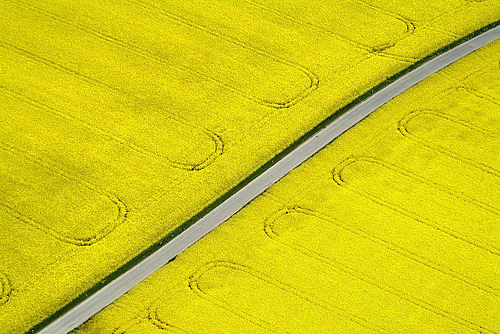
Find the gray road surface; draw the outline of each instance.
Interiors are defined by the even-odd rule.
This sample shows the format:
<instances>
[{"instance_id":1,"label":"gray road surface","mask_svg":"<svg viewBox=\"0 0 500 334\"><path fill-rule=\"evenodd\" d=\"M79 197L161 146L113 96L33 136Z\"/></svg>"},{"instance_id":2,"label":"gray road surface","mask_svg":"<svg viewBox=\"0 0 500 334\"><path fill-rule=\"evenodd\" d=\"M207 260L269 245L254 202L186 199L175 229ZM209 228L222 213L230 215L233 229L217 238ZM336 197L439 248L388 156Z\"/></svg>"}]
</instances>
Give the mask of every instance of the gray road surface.
<instances>
[{"instance_id":1,"label":"gray road surface","mask_svg":"<svg viewBox=\"0 0 500 334\"><path fill-rule=\"evenodd\" d=\"M45 327L38 333L66 333L77 327L138 284L177 255L185 250L241 209L256 197L288 173L364 118L387 102L427 77L477 49L495 40L500 38L500 25L473 38L434 58L398 79L351 109L303 143L277 163L252 181L175 238L126 272Z\"/></svg>"}]
</instances>

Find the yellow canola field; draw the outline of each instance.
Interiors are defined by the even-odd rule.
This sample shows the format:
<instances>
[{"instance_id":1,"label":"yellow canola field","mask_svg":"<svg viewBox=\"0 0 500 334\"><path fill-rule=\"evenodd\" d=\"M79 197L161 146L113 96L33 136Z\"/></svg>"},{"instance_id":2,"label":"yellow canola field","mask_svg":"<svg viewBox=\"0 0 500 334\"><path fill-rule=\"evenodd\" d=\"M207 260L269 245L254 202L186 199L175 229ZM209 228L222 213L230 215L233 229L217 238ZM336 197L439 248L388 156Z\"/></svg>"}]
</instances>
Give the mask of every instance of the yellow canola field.
<instances>
[{"instance_id":1,"label":"yellow canola field","mask_svg":"<svg viewBox=\"0 0 500 334\"><path fill-rule=\"evenodd\" d=\"M0 255L0 333L22 332L37 324L188 220L340 107L417 60L475 30L500 19L500 4L496 1L407 1L403 4L388 0L299 1L219 0L215 1L153 0L5 0L0 2Z\"/></svg>"},{"instance_id":2,"label":"yellow canola field","mask_svg":"<svg viewBox=\"0 0 500 334\"><path fill-rule=\"evenodd\" d=\"M500 329L500 70L500 40L462 59L403 93L365 119L281 180L226 222L82 326L75 334L120 333L135 334L146 333L246 333L498 333Z\"/></svg>"}]
</instances>

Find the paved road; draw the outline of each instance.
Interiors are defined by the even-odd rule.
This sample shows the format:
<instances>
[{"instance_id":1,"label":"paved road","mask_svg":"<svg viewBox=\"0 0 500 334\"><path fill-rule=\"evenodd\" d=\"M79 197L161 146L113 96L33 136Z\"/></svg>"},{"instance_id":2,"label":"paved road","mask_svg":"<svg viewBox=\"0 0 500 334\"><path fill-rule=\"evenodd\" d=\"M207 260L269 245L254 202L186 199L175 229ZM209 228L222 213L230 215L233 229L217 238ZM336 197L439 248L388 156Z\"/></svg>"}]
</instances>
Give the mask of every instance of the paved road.
<instances>
[{"instance_id":1,"label":"paved road","mask_svg":"<svg viewBox=\"0 0 500 334\"><path fill-rule=\"evenodd\" d=\"M394 82L357 105L303 143L277 163L232 196L171 241L132 268L98 291L40 331L44 334L53 333L66 333L77 327L139 283L226 220L284 176L320 150L354 125L393 98L427 77L477 49L495 40L500 38L500 25L434 58L398 79Z\"/></svg>"}]
</instances>

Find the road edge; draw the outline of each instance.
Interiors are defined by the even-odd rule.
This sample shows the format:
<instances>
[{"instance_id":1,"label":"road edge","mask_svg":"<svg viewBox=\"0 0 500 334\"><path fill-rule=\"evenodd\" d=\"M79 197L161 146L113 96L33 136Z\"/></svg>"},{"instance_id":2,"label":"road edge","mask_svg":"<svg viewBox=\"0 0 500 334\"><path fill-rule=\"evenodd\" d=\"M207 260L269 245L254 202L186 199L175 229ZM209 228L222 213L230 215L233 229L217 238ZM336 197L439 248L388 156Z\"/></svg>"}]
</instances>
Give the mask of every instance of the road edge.
<instances>
[{"instance_id":1,"label":"road edge","mask_svg":"<svg viewBox=\"0 0 500 334\"><path fill-rule=\"evenodd\" d=\"M27 333L34 333L42 331L49 332L50 330L49 326L55 322L60 320L63 316L102 289L137 265L157 251L164 247L183 232L198 222L249 184L278 163L305 142L312 138L347 112L351 110L361 103L388 86L400 78L420 67L431 60L500 25L500 19L483 27L441 48L390 77L367 91L341 108L336 110L329 116L282 151L266 162L259 168L239 183L188 220L133 258L121 266L102 280L51 315L27 331ZM167 263L173 261L175 257L165 262Z\"/></svg>"}]
</instances>

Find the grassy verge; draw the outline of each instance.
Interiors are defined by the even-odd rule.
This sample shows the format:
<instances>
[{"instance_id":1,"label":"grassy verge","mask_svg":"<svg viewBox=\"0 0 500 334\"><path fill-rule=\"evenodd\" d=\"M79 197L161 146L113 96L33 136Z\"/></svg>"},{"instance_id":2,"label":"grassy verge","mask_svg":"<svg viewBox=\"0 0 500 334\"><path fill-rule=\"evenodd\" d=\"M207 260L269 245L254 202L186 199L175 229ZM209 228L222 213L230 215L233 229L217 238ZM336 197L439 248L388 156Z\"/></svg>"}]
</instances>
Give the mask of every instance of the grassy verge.
<instances>
[{"instance_id":1,"label":"grassy verge","mask_svg":"<svg viewBox=\"0 0 500 334\"><path fill-rule=\"evenodd\" d=\"M481 28L467 35L425 57L367 91L343 107L335 111L329 116L281 152L276 155L235 186L185 222L129 261L112 273L47 318L30 329L27 333L34 333L42 329L55 320L117 278L170 241L199 220L246 185L287 155L302 143L310 138L319 131L331 123L353 107L390 84L399 78L439 55L483 33L500 25L500 20Z\"/></svg>"}]
</instances>

